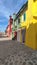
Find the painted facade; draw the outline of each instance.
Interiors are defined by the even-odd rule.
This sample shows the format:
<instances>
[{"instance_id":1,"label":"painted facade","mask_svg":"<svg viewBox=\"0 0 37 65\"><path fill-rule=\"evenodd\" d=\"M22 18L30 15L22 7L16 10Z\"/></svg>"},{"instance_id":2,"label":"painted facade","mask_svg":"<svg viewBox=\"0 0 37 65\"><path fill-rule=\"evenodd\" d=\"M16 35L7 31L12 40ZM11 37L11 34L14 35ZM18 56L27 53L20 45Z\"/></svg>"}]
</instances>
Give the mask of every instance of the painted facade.
<instances>
[{"instance_id":1,"label":"painted facade","mask_svg":"<svg viewBox=\"0 0 37 65\"><path fill-rule=\"evenodd\" d=\"M37 0L28 0L28 9L26 13L27 14L26 25L26 45L31 48L35 50L36 48L37 50Z\"/></svg>"},{"instance_id":2,"label":"painted facade","mask_svg":"<svg viewBox=\"0 0 37 65\"><path fill-rule=\"evenodd\" d=\"M16 35L16 31L15 28L16 30L16 25L17 25L15 21L14 21L16 17L16 16L15 12L13 15L13 19L12 30L12 39L13 41Z\"/></svg>"},{"instance_id":3,"label":"painted facade","mask_svg":"<svg viewBox=\"0 0 37 65\"><path fill-rule=\"evenodd\" d=\"M17 31L17 40L22 41L22 35L21 30L25 29L24 30L26 29L26 32L24 36L25 36L25 45L35 50L36 48L37 50L37 0L28 0L27 4L26 2L27 5L24 4L24 5L17 14L15 20L14 20L16 24L17 29L16 27L15 31ZM27 7L24 7L25 6Z\"/></svg>"},{"instance_id":4,"label":"painted facade","mask_svg":"<svg viewBox=\"0 0 37 65\"><path fill-rule=\"evenodd\" d=\"M26 37L24 36L25 35L25 33L22 33L22 32L25 32L25 26L26 26L26 22L25 21L26 21L26 11L28 6L27 4L28 4L28 2L25 3L16 15L15 19L14 19L14 24L16 25L14 27L15 27L15 30L17 32L17 41L22 42L22 37L24 36L24 37ZM24 30L21 29L23 28ZM21 32L21 31L23 31ZM24 35L23 34L24 34ZM21 37L22 36L22 37Z\"/></svg>"},{"instance_id":5,"label":"painted facade","mask_svg":"<svg viewBox=\"0 0 37 65\"><path fill-rule=\"evenodd\" d=\"M7 27L6 30L6 34L8 37L12 36L12 24L13 20L11 16L10 17L9 22Z\"/></svg>"}]
</instances>

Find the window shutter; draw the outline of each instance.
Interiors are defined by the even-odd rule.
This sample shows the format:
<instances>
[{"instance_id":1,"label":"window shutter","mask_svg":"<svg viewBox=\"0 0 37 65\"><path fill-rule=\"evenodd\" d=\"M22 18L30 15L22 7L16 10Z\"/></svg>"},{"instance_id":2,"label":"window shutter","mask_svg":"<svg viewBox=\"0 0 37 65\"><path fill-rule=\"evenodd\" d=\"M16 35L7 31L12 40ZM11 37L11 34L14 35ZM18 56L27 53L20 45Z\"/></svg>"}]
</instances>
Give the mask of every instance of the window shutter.
<instances>
[{"instance_id":1,"label":"window shutter","mask_svg":"<svg viewBox=\"0 0 37 65\"><path fill-rule=\"evenodd\" d=\"M26 18L26 14L24 12L24 22Z\"/></svg>"}]
</instances>

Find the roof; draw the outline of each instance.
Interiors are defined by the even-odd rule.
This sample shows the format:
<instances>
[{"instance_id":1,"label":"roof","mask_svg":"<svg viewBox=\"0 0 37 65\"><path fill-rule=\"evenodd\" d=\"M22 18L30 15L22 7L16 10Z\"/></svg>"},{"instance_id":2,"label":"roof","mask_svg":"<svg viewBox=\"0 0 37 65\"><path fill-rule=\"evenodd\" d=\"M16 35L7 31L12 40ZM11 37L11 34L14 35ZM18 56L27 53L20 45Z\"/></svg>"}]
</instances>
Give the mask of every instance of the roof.
<instances>
[{"instance_id":1,"label":"roof","mask_svg":"<svg viewBox=\"0 0 37 65\"><path fill-rule=\"evenodd\" d=\"M20 16L22 12L27 10L28 6L28 0L21 8L17 14L16 13L16 17L14 21Z\"/></svg>"}]
</instances>

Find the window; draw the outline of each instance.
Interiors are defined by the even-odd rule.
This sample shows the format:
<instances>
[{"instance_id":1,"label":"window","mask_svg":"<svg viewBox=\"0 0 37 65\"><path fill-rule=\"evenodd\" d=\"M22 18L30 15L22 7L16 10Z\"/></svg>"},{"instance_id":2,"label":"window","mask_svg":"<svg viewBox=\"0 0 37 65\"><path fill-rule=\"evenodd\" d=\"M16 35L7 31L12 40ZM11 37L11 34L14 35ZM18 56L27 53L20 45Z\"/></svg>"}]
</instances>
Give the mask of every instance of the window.
<instances>
[{"instance_id":1,"label":"window","mask_svg":"<svg viewBox=\"0 0 37 65\"><path fill-rule=\"evenodd\" d=\"M20 22L20 18L18 18L18 25Z\"/></svg>"},{"instance_id":2,"label":"window","mask_svg":"<svg viewBox=\"0 0 37 65\"><path fill-rule=\"evenodd\" d=\"M24 20L24 16L22 14L22 23Z\"/></svg>"},{"instance_id":3,"label":"window","mask_svg":"<svg viewBox=\"0 0 37 65\"><path fill-rule=\"evenodd\" d=\"M17 25L16 21L15 23L15 27Z\"/></svg>"},{"instance_id":4,"label":"window","mask_svg":"<svg viewBox=\"0 0 37 65\"><path fill-rule=\"evenodd\" d=\"M26 13L25 12L22 16L22 22L25 21L26 17Z\"/></svg>"},{"instance_id":5,"label":"window","mask_svg":"<svg viewBox=\"0 0 37 65\"><path fill-rule=\"evenodd\" d=\"M26 18L26 14L24 12L24 22Z\"/></svg>"}]
</instances>

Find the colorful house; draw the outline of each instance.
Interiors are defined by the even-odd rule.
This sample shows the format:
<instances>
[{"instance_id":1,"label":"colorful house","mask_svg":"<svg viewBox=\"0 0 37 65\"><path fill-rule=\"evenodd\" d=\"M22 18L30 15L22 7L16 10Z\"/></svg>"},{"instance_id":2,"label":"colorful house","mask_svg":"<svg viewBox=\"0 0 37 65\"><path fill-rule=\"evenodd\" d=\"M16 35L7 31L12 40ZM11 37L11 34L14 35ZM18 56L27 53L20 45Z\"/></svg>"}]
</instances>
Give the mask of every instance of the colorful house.
<instances>
[{"instance_id":1,"label":"colorful house","mask_svg":"<svg viewBox=\"0 0 37 65\"><path fill-rule=\"evenodd\" d=\"M37 0L28 0L23 6L20 10L16 15L16 17L14 21L15 21L16 28L15 26L16 29L14 30L17 31L17 41L21 42L24 41L26 46L27 46L35 50L36 48L37 50ZM24 30L23 31L23 29L24 29ZM25 31L26 31L26 32L25 33ZM23 39L24 39L24 40L23 41Z\"/></svg>"},{"instance_id":2,"label":"colorful house","mask_svg":"<svg viewBox=\"0 0 37 65\"><path fill-rule=\"evenodd\" d=\"M26 13L27 14L26 27L26 40L25 44L29 47L35 50L36 48L37 50L37 0L28 0L28 9Z\"/></svg>"},{"instance_id":3,"label":"colorful house","mask_svg":"<svg viewBox=\"0 0 37 65\"><path fill-rule=\"evenodd\" d=\"M14 18L14 22L15 26L14 24L15 30L17 33L17 41L22 42L26 41L25 40L25 36L26 28L25 30L26 24L26 11L28 7L28 0L21 8L17 14L16 15L15 20Z\"/></svg>"},{"instance_id":4,"label":"colorful house","mask_svg":"<svg viewBox=\"0 0 37 65\"><path fill-rule=\"evenodd\" d=\"M16 16L15 12L14 14L13 12L13 19L12 30L12 40L14 40L16 35L16 30L15 32L16 26L18 24L16 24L14 20L15 20Z\"/></svg>"},{"instance_id":5,"label":"colorful house","mask_svg":"<svg viewBox=\"0 0 37 65\"><path fill-rule=\"evenodd\" d=\"M9 24L6 29L6 32L5 32L8 37L9 35Z\"/></svg>"},{"instance_id":6,"label":"colorful house","mask_svg":"<svg viewBox=\"0 0 37 65\"><path fill-rule=\"evenodd\" d=\"M12 36L12 26L13 20L11 15L9 21L7 28L6 29L6 34L8 37Z\"/></svg>"}]
</instances>

